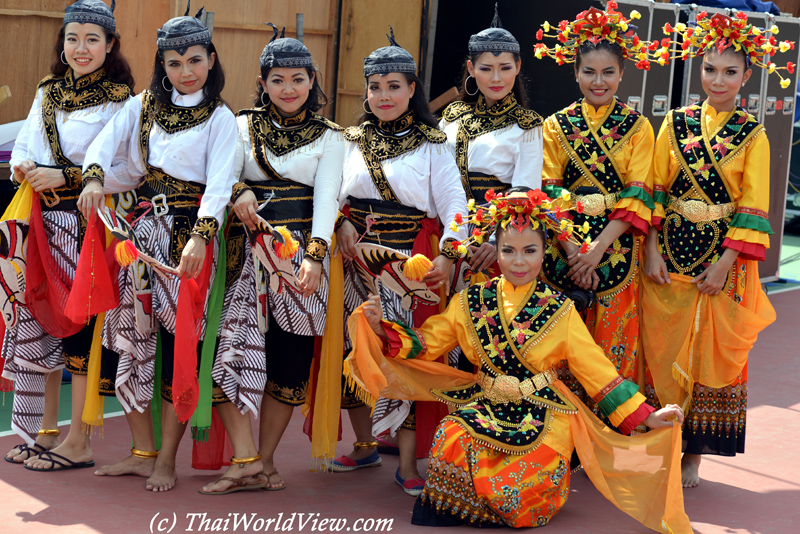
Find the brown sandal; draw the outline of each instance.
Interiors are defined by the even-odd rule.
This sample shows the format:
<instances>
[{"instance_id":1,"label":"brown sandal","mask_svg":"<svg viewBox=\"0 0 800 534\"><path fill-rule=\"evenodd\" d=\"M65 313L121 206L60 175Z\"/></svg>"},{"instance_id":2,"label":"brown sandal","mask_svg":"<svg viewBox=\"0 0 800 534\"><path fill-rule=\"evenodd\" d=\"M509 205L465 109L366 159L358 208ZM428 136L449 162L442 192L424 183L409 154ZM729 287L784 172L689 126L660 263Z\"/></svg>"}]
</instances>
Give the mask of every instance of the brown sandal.
<instances>
[{"instance_id":1,"label":"brown sandal","mask_svg":"<svg viewBox=\"0 0 800 534\"><path fill-rule=\"evenodd\" d=\"M276 487L269 487L266 485L262 489L269 491L279 491L287 488L284 480L282 486ZM274 471L264 475L267 477L267 483L269 485L271 477L276 475L280 476L280 475L277 469L272 470Z\"/></svg>"},{"instance_id":2,"label":"brown sandal","mask_svg":"<svg viewBox=\"0 0 800 534\"><path fill-rule=\"evenodd\" d=\"M252 476L240 478L226 477L221 477L214 482L227 481L233 484L225 490L213 492L205 491L201 488L198 492L205 495L223 495L239 491L254 490L264 488L265 490L269 482L268 476L263 470Z\"/></svg>"}]
</instances>

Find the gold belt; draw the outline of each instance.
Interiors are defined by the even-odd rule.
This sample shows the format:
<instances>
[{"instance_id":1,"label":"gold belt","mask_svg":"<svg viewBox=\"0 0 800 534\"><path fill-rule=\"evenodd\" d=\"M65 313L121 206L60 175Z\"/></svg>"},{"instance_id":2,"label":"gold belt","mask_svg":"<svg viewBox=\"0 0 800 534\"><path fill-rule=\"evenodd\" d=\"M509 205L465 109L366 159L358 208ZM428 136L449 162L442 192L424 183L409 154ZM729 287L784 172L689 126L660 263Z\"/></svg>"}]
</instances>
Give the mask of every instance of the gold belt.
<instances>
[{"instance_id":1,"label":"gold belt","mask_svg":"<svg viewBox=\"0 0 800 534\"><path fill-rule=\"evenodd\" d=\"M583 204L584 208L583 213L589 216L598 216L602 215L608 210L613 210L619 200L619 193L612 193L608 194L594 193L596 194L582 195L576 195L576 202L579 201Z\"/></svg>"},{"instance_id":2,"label":"gold belt","mask_svg":"<svg viewBox=\"0 0 800 534\"><path fill-rule=\"evenodd\" d=\"M552 368L520 381L517 377L506 375L500 375L493 378L483 372L478 372L477 383L482 388L483 396L494 404L506 404L510 402L518 403L524 398L554 383L558 378L557 372Z\"/></svg>"},{"instance_id":3,"label":"gold belt","mask_svg":"<svg viewBox=\"0 0 800 534\"><path fill-rule=\"evenodd\" d=\"M704 200L683 200L670 195L667 210L672 211L684 217L691 222L695 223L718 220L732 217L735 213L738 206L735 202L730 203L709 205Z\"/></svg>"}]
</instances>

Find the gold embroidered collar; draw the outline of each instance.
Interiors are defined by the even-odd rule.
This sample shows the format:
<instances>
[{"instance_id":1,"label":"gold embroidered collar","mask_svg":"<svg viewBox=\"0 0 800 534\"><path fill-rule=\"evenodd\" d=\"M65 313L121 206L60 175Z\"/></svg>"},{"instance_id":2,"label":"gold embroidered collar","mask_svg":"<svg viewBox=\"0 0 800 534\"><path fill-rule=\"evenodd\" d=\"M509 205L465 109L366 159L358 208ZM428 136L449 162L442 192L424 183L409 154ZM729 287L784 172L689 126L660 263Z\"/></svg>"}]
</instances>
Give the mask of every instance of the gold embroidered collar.
<instances>
[{"instance_id":1,"label":"gold embroidered collar","mask_svg":"<svg viewBox=\"0 0 800 534\"><path fill-rule=\"evenodd\" d=\"M56 109L66 112L71 112L103 104L109 102L123 102L130 97L130 87L112 82L107 76L103 68L76 79L70 67L63 77L49 76L40 82L39 87L44 87L44 96L52 105Z\"/></svg>"},{"instance_id":2,"label":"gold embroidered collar","mask_svg":"<svg viewBox=\"0 0 800 534\"><path fill-rule=\"evenodd\" d=\"M300 114L289 118L281 117L271 106L269 110L262 108L243 110L239 113L248 115L248 125L252 146L257 159L261 162L264 157L263 151L267 149L276 156L282 156L317 140L329 129L341 132L341 127L323 117L305 110ZM275 116L279 116L283 122L294 121L303 114L303 119L294 126L287 125L283 127L275 125L281 123Z\"/></svg>"},{"instance_id":3,"label":"gold embroidered collar","mask_svg":"<svg viewBox=\"0 0 800 534\"><path fill-rule=\"evenodd\" d=\"M518 105L514 93L510 92L504 98L497 102L491 107L487 107L486 100L483 94L480 94L477 102L476 103L474 113L479 116L500 117L504 116L512 109Z\"/></svg>"},{"instance_id":4,"label":"gold embroidered collar","mask_svg":"<svg viewBox=\"0 0 800 534\"><path fill-rule=\"evenodd\" d=\"M269 118L283 128L297 126L301 125L307 121L309 117L309 113L307 109L305 109L291 117L286 117L280 114L274 104L270 103L268 111Z\"/></svg>"},{"instance_id":5,"label":"gold embroidered collar","mask_svg":"<svg viewBox=\"0 0 800 534\"><path fill-rule=\"evenodd\" d=\"M408 111L396 119L391 121L386 121L378 120L377 127L384 132L392 134L402 133L412 127L414 120L413 111Z\"/></svg>"},{"instance_id":6,"label":"gold embroidered collar","mask_svg":"<svg viewBox=\"0 0 800 534\"><path fill-rule=\"evenodd\" d=\"M219 98L211 101L202 103L196 106L188 107L176 106L170 103L166 104L160 103L158 112L155 117L155 121L166 133L171 134L185 130L190 129L203 123L210 118L216 108L223 103Z\"/></svg>"}]
</instances>

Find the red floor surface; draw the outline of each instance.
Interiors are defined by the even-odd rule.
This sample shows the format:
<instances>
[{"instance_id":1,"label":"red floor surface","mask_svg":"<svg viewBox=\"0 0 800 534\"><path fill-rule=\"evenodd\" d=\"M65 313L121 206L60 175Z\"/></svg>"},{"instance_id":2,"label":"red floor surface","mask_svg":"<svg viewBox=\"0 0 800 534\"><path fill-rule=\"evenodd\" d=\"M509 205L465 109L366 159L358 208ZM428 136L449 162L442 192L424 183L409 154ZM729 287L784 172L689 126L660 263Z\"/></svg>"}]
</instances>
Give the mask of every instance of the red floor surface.
<instances>
[{"instance_id":1,"label":"red floor surface","mask_svg":"<svg viewBox=\"0 0 800 534\"><path fill-rule=\"evenodd\" d=\"M319 523L324 519L345 519L340 531L391 532L433 532L409 524L413 499L405 495L393 480L398 458L385 455L383 467L342 474L316 474L309 471L310 444L301 431L302 419L298 409L275 458L288 489L278 492L254 491L214 497L200 495L197 490L220 475L190 469L190 441L185 439L179 455L179 478L176 489L162 494L144 491L144 479L132 477L114 478L92 476L92 469L55 473L37 473L0 461L0 534L98 533L113 534L160 532L254 532L259 523L233 530L235 515L278 520L269 524L268 532L311 532L336 531L336 525ZM747 434L747 454L731 458L705 456L701 468L701 487L685 490L686 510L697 534L788 534L800 532L800 457L797 453L800 433L800 391L797 387L800 365L796 309L800 293L788 291L772 298L779 320L763 332L750 357L749 412ZM641 533L650 532L606 502L581 472L574 476L570 500L545 529L546 533ZM94 442L95 459L98 465L115 462L128 454L130 440L125 418L117 417L106 421L105 438ZM341 454L354 439L345 416L344 439L339 448ZM0 438L0 451L5 452L20 440L16 437ZM380 527L369 520L393 519L391 525ZM466 526L448 530L467 531Z\"/></svg>"}]
</instances>

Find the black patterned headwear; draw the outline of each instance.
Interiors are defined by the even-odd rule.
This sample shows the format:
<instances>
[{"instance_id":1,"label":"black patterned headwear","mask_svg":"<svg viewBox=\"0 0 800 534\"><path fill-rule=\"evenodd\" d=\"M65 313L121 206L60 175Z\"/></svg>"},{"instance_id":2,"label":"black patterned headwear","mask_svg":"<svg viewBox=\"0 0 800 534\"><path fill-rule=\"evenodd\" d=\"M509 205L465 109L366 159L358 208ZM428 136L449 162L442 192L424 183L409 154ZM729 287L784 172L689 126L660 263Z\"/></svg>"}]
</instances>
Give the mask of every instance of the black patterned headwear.
<instances>
[{"instance_id":1,"label":"black patterned headwear","mask_svg":"<svg viewBox=\"0 0 800 534\"><path fill-rule=\"evenodd\" d=\"M374 50L369 56L365 58L363 71L366 78L374 74L379 74L382 76L394 72L416 74L417 70L416 64L412 55L395 42L393 29L390 25L390 34L387 36L391 45Z\"/></svg>"},{"instance_id":2,"label":"black patterned headwear","mask_svg":"<svg viewBox=\"0 0 800 534\"><path fill-rule=\"evenodd\" d=\"M468 46L469 55L472 56L485 52L490 52L497 57L500 53L507 52L516 54L520 54L520 47L519 43L510 32L502 28L502 24L499 17L497 4L496 2L494 17L489 28L471 36Z\"/></svg>"},{"instance_id":3,"label":"black patterned headwear","mask_svg":"<svg viewBox=\"0 0 800 534\"><path fill-rule=\"evenodd\" d=\"M116 22L113 13L115 6L115 0L113 0L110 7L101 0L80 0L65 8L65 15L63 20L63 24L74 23L92 23L100 26L112 33L116 32Z\"/></svg>"},{"instance_id":4,"label":"black patterned headwear","mask_svg":"<svg viewBox=\"0 0 800 534\"><path fill-rule=\"evenodd\" d=\"M190 0L188 1L185 16L172 18L163 25L157 32L157 46L160 51L172 50L176 50L180 55L184 55L189 48L196 45L201 45L208 46L211 42L211 33L204 23L200 20L205 8L201 8L194 17L189 16L190 4Z\"/></svg>"},{"instance_id":5,"label":"black patterned headwear","mask_svg":"<svg viewBox=\"0 0 800 534\"><path fill-rule=\"evenodd\" d=\"M313 61L311 53L305 45L297 39L285 37L285 27L279 34L278 29L273 23L266 23L273 28L274 35L270 41L265 47L260 57L260 65L262 69L281 68L290 68L313 67Z\"/></svg>"}]
</instances>

